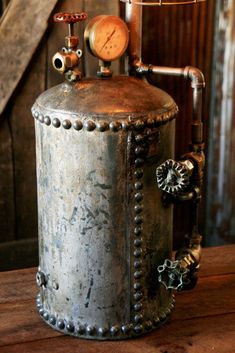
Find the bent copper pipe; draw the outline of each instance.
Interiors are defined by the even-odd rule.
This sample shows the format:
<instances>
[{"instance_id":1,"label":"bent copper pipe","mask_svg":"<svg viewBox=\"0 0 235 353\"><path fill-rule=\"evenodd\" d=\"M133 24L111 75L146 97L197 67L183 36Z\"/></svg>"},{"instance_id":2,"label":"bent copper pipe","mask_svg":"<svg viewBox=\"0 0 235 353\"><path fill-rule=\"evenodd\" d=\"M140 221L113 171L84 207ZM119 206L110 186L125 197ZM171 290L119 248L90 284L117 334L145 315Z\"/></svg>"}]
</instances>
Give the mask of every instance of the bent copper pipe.
<instances>
[{"instance_id":1,"label":"bent copper pipe","mask_svg":"<svg viewBox=\"0 0 235 353\"><path fill-rule=\"evenodd\" d=\"M145 74L150 73L170 76L181 77L185 79L189 79L191 81L191 85L193 92L193 104L192 127L192 137L191 137L193 145L198 145L203 143L203 134L202 111L202 90L205 86L205 81L203 73L197 68L189 66L182 68L163 67L146 64L139 61L135 61L134 65L136 72L140 74Z\"/></svg>"}]
</instances>

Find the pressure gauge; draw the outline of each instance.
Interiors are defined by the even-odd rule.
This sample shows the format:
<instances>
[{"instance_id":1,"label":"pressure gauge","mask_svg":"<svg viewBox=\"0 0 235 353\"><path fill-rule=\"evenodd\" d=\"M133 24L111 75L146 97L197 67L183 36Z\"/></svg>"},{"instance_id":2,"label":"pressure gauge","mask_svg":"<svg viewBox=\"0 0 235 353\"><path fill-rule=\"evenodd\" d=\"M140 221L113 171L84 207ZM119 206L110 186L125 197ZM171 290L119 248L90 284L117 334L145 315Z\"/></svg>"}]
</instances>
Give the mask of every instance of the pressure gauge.
<instances>
[{"instance_id":1,"label":"pressure gauge","mask_svg":"<svg viewBox=\"0 0 235 353\"><path fill-rule=\"evenodd\" d=\"M99 58L101 60L109 62L115 60L123 55L127 48L129 40L129 32L127 26L124 21L119 18L120 17L106 15L102 15L96 17L91 20L87 27L85 31L85 39L92 54Z\"/></svg>"}]
</instances>

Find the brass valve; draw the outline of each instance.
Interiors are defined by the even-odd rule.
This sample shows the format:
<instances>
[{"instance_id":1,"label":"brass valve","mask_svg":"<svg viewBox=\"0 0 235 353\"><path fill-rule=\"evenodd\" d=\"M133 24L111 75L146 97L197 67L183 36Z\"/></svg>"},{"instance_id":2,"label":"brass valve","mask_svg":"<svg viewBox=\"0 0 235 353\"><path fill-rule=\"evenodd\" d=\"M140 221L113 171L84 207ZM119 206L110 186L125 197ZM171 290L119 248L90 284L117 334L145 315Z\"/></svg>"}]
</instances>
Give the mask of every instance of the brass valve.
<instances>
[{"instance_id":1,"label":"brass valve","mask_svg":"<svg viewBox=\"0 0 235 353\"><path fill-rule=\"evenodd\" d=\"M78 49L79 41L79 37L74 35L74 25L75 23L83 21L87 19L87 14L83 12L81 13L58 13L54 15L54 22L63 22L68 24L69 33L65 38L65 47L60 51L55 54L52 59L52 62L54 69L63 74L65 74L66 79L71 82L76 81L81 78L81 73L78 68L80 61L81 56L82 58L82 50Z\"/></svg>"}]
</instances>

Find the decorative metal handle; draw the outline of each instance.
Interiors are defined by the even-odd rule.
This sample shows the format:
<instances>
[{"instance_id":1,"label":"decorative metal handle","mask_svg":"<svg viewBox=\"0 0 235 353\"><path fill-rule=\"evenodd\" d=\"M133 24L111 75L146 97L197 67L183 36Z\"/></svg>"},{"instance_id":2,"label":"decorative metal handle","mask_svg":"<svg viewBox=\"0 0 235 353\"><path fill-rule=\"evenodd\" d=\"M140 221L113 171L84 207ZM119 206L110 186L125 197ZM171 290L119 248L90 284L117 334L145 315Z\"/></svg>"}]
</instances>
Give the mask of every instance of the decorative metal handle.
<instances>
[{"instance_id":1,"label":"decorative metal handle","mask_svg":"<svg viewBox=\"0 0 235 353\"><path fill-rule=\"evenodd\" d=\"M162 190L166 192L171 194L176 195L185 190L189 186L190 180L194 166L192 162L188 160L180 162L177 162L171 159L169 159L162 164L156 169L157 181L158 187Z\"/></svg>"},{"instance_id":2,"label":"decorative metal handle","mask_svg":"<svg viewBox=\"0 0 235 353\"><path fill-rule=\"evenodd\" d=\"M88 16L87 17L87 13L83 12L79 13L56 13L53 18L55 22L62 22L70 24L72 24L86 20Z\"/></svg>"}]
</instances>

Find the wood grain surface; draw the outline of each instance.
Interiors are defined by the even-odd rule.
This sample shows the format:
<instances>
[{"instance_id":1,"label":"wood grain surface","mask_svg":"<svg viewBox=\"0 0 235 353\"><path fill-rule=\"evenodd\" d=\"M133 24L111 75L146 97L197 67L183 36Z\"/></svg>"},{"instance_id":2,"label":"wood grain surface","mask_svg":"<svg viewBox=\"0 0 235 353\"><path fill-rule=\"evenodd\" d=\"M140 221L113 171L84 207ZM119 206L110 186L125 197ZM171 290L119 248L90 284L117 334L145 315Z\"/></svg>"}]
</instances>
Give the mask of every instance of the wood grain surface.
<instances>
[{"instance_id":1,"label":"wood grain surface","mask_svg":"<svg viewBox=\"0 0 235 353\"><path fill-rule=\"evenodd\" d=\"M13 93L24 73L47 28L47 21L58 0L27 0L26 5L22 4L22 0L11 0L7 9L1 21L0 41L1 45L0 58L1 63L0 68L0 114L2 113L9 99Z\"/></svg>"},{"instance_id":2,"label":"wood grain surface","mask_svg":"<svg viewBox=\"0 0 235 353\"><path fill-rule=\"evenodd\" d=\"M64 336L48 327L41 319L35 309L34 297L37 291L35 284L35 268L0 273L0 353L77 353L103 353L107 352L118 353L207 353L211 352L222 353L235 353L235 245L215 248L205 249L203 253L202 268L198 285L194 291L176 294L176 308L170 322L160 329L138 339L116 342L104 342L88 341Z\"/></svg>"}]
</instances>

